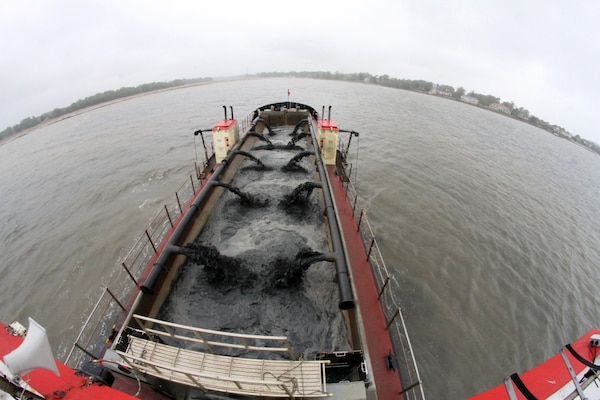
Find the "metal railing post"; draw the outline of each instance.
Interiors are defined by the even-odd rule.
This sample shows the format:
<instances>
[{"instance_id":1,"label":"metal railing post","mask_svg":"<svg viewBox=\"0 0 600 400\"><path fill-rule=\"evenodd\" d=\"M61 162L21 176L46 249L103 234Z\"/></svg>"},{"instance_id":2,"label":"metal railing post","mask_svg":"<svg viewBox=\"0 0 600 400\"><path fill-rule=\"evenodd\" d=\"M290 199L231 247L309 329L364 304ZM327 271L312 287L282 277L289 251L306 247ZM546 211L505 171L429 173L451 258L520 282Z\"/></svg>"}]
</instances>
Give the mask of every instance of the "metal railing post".
<instances>
[{"instance_id":1,"label":"metal railing post","mask_svg":"<svg viewBox=\"0 0 600 400\"><path fill-rule=\"evenodd\" d=\"M364 210L361 209L361 214L360 212L359 220L357 226L357 231L360 232L360 226L362 221L363 213L364 215Z\"/></svg>"},{"instance_id":2,"label":"metal railing post","mask_svg":"<svg viewBox=\"0 0 600 400\"><path fill-rule=\"evenodd\" d=\"M211 353L211 354L215 354L215 351L213 347L208 341L202 333L197 331L194 331L194 333L198 338L202 340L203 343L208 349Z\"/></svg>"},{"instance_id":3,"label":"metal railing post","mask_svg":"<svg viewBox=\"0 0 600 400\"><path fill-rule=\"evenodd\" d=\"M196 192L193 180L193 177L190 173L190 179L193 192L194 193Z\"/></svg>"},{"instance_id":4,"label":"metal railing post","mask_svg":"<svg viewBox=\"0 0 600 400\"><path fill-rule=\"evenodd\" d=\"M399 394L401 395L407 392L408 391L413 389L420 385L421 385L421 381L418 381L410 385L406 388L400 391Z\"/></svg>"},{"instance_id":5,"label":"metal railing post","mask_svg":"<svg viewBox=\"0 0 600 400\"><path fill-rule=\"evenodd\" d=\"M386 327L386 331L394 321L396 318L400 313L400 309L398 308L390 320L387 324Z\"/></svg>"},{"instance_id":6,"label":"metal railing post","mask_svg":"<svg viewBox=\"0 0 600 400\"><path fill-rule=\"evenodd\" d=\"M375 238L372 238L370 246L368 252L366 261L367 259L367 262L370 258L371 253L374 245L375 243Z\"/></svg>"},{"instance_id":7,"label":"metal railing post","mask_svg":"<svg viewBox=\"0 0 600 400\"><path fill-rule=\"evenodd\" d=\"M165 211L166 213L171 226L172 228L173 226L173 222L169 212L166 204L164 205Z\"/></svg>"},{"instance_id":8,"label":"metal railing post","mask_svg":"<svg viewBox=\"0 0 600 400\"><path fill-rule=\"evenodd\" d=\"M95 314L99 307L101 302L104 297L104 293L106 293L106 287L104 291L94 306L92 310L89 314L80 331L70 351L65 360L65 364L68 364L73 353L74 348L76 347L80 347L78 343L82 336L93 315Z\"/></svg>"},{"instance_id":9,"label":"metal railing post","mask_svg":"<svg viewBox=\"0 0 600 400\"><path fill-rule=\"evenodd\" d=\"M378 295L378 300L380 300L382 295L384 292L388 284L390 279L388 275Z\"/></svg>"},{"instance_id":10,"label":"metal railing post","mask_svg":"<svg viewBox=\"0 0 600 400\"><path fill-rule=\"evenodd\" d=\"M112 298L119 306L123 311L127 311L126 309L116 297L111 291L109 288L106 288L106 290Z\"/></svg>"},{"instance_id":11,"label":"metal railing post","mask_svg":"<svg viewBox=\"0 0 600 400\"><path fill-rule=\"evenodd\" d=\"M136 286L138 286L138 283L131 272L130 271L126 265L125 262L122 262L122 265L125 270L129 276Z\"/></svg>"},{"instance_id":12,"label":"metal railing post","mask_svg":"<svg viewBox=\"0 0 600 400\"><path fill-rule=\"evenodd\" d=\"M149 234L147 229L146 228L145 232L148 239L155 253L157 253L157 249L153 242L151 237L150 234Z\"/></svg>"},{"instance_id":13,"label":"metal railing post","mask_svg":"<svg viewBox=\"0 0 600 400\"><path fill-rule=\"evenodd\" d=\"M181 214L183 214L183 211L180 200L178 193L177 192L175 193L177 201L180 211Z\"/></svg>"}]
</instances>

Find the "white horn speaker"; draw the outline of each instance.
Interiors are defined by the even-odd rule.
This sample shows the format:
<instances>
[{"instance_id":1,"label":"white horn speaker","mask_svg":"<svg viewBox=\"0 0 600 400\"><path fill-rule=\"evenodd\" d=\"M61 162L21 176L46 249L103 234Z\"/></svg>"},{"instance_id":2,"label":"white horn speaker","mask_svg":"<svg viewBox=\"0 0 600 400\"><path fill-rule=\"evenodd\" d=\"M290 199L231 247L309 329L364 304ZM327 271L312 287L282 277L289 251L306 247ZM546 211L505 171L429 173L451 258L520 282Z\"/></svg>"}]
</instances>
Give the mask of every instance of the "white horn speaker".
<instances>
[{"instance_id":1,"label":"white horn speaker","mask_svg":"<svg viewBox=\"0 0 600 400\"><path fill-rule=\"evenodd\" d=\"M26 336L22 344L10 353L4 356L4 362L13 374L18 375L27 373L34 369L39 368L45 369L53 372L59 377L59 372L48 340L45 329L31 318L29 318L29 325Z\"/></svg>"}]
</instances>

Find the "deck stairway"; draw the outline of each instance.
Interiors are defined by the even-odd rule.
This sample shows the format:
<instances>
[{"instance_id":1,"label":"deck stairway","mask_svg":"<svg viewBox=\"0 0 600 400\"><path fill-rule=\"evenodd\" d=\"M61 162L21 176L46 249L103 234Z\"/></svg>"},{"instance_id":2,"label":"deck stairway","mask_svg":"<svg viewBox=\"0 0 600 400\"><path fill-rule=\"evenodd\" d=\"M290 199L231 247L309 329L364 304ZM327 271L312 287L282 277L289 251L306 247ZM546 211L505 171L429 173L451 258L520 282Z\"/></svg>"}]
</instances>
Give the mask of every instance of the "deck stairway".
<instances>
[{"instance_id":1,"label":"deck stairway","mask_svg":"<svg viewBox=\"0 0 600 400\"><path fill-rule=\"evenodd\" d=\"M273 360L225 356L211 353L216 346L239 348L239 344L206 340L207 334L228 336L230 342L232 338L243 339L243 347L255 350L259 347L247 345L250 339L258 340L263 343L273 340L288 340L284 337L276 337L234 334L223 332L212 331L178 325L141 316L136 316L137 321L148 320L164 328L160 330L153 328L143 328L148 333L180 339L203 343L210 352L186 349L129 335L129 342L126 351L116 351L130 367L140 373L198 388L204 391L214 391L235 394L267 397L312 398L327 397L325 377L325 361L285 360ZM185 337L175 332L174 326L179 333L183 329L196 333L195 337ZM288 351L289 347L260 347L272 351Z\"/></svg>"}]
</instances>

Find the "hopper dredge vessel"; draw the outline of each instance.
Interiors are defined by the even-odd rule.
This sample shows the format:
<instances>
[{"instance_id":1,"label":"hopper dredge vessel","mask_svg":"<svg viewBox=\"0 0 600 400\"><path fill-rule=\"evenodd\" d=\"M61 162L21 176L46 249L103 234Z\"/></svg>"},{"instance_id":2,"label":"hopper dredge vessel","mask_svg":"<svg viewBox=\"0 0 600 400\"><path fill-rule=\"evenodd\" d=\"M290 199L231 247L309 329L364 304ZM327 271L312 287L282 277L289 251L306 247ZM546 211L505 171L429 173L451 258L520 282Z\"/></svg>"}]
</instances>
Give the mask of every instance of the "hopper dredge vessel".
<instances>
[{"instance_id":1,"label":"hopper dredge vessel","mask_svg":"<svg viewBox=\"0 0 600 400\"><path fill-rule=\"evenodd\" d=\"M55 360L43 328L30 318L28 330L17 322L0 328L0 399L105 399L117 400L302 398L359 400L424 399L424 391L400 308L394 296L397 283L386 267L351 180L356 176L348 153L357 132L340 129L331 119L331 109L318 111L301 103L281 102L262 106L240 121L234 119L233 109L224 107L224 118L211 128L194 131L194 147L203 160L196 163L195 172L176 193L174 201L159 212L124 259L113 286L105 288L86 321L64 363ZM553 357L523 374L512 374L498 386L476 396L473 400L600 399L600 330L592 329Z\"/></svg>"},{"instance_id":2,"label":"hopper dredge vessel","mask_svg":"<svg viewBox=\"0 0 600 400\"><path fill-rule=\"evenodd\" d=\"M256 398L424 399L424 392L402 315L394 295L396 280L389 274L352 183L352 165L348 155L357 132L340 129L331 119L331 107L320 110L290 101L263 105L241 120L234 119L232 108L224 106L224 118L211 128L194 131L194 144L197 156L194 175L177 192L173 203L163 208L121 264L121 273L114 286L106 288L94 307L64 364L53 360L42 328L31 319L28 333L20 347L24 328L16 324L2 332L3 380L7 393L23 393L35 398L249 399Z\"/></svg>"}]
</instances>

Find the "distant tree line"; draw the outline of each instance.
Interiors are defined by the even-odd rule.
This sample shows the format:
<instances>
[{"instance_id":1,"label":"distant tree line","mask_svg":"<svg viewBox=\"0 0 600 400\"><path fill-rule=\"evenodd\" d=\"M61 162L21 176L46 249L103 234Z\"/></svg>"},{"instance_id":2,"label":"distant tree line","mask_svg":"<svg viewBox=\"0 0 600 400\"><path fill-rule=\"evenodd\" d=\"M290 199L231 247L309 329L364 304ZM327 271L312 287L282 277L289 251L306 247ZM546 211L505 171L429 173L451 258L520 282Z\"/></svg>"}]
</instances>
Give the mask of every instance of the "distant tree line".
<instances>
[{"instance_id":1,"label":"distant tree line","mask_svg":"<svg viewBox=\"0 0 600 400\"><path fill-rule=\"evenodd\" d=\"M516 106L513 102L502 102L497 96L480 94L472 91L467 94L463 87L456 88L448 85L440 85L422 80L399 79L384 75L378 76L363 72L359 73L349 73L313 71L293 72L274 72L262 73L255 75L261 77L284 77L289 76L319 79L353 81L377 84L383 86L431 94L456 100L460 100L466 95L475 98L478 102L476 106L488 109L494 104L500 104L510 111L505 114L518 119L545 130L557 136L581 145L594 152L600 154L600 145L580 137L579 135L573 135L564 128L547 122L533 115L525 108Z\"/></svg>"},{"instance_id":2,"label":"distant tree line","mask_svg":"<svg viewBox=\"0 0 600 400\"><path fill-rule=\"evenodd\" d=\"M135 87L123 87L119 89L107 91L93 95L77 101L66 107L62 108L56 108L39 116L27 117L17 124L7 128L0 132L0 141L25 130L33 127L45 121L53 119L93 106L123 98L158 90L161 90L213 80L210 78L196 78L194 79L179 79L166 82L156 82L143 84Z\"/></svg>"},{"instance_id":3,"label":"distant tree line","mask_svg":"<svg viewBox=\"0 0 600 400\"><path fill-rule=\"evenodd\" d=\"M298 72L293 71L289 72L268 72L251 75L258 77L294 77L318 79L351 81L377 84L383 86L431 94L461 101L466 94L466 90L462 86L456 89L450 85L436 84L423 80L398 79L387 75L376 76L365 72L353 73L346 73L323 71L310 71ZM27 117L19 123L0 132L0 141L8 137L35 126L47 120L54 119L85 108L107 102L147 92L203 82L213 80L209 78L197 78L195 79L180 79L167 82L157 82L145 84L134 87L124 87L120 89L102 92L78 101L65 108L57 108L38 117ZM470 91L467 96L477 99L477 106L490 110L490 106L500 104L504 106L504 110L509 110L506 115L516 118L547 131L557 136L581 145L590 150L600 154L600 145L593 142L572 134L562 127L548 123L530 114L528 110L522 107L518 107L512 102L501 102L501 98L491 95L485 95Z\"/></svg>"}]
</instances>

